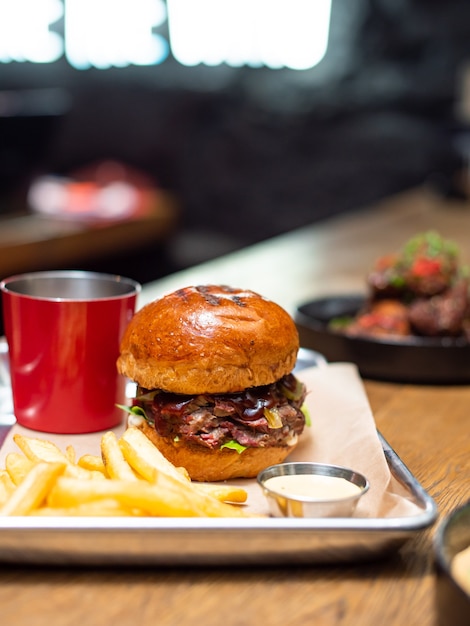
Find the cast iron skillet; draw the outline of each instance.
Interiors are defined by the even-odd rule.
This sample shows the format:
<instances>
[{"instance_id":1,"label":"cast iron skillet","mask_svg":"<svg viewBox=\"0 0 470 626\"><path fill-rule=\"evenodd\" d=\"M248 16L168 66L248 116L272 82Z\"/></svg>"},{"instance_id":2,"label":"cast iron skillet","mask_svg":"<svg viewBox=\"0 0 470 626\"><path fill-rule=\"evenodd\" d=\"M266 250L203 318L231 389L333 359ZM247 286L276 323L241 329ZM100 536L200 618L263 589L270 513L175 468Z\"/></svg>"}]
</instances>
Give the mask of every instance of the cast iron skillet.
<instances>
[{"instance_id":1,"label":"cast iron skillet","mask_svg":"<svg viewBox=\"0 0 470 626\"><path fill-rule=\"evenodd\" d=\"M299 333L300 345L322 353L329 362L345 361L356 363L362 377L387 381L420 384L464 384L470 382L470 344L465 338L430 338L414 337L401 340L349 337L339 332L330 330L327 324L335 317L354 316L364 303L364 296L353 294L326 297L310 301L299 305L294 316Z\"/></svg>"}]
</instances>

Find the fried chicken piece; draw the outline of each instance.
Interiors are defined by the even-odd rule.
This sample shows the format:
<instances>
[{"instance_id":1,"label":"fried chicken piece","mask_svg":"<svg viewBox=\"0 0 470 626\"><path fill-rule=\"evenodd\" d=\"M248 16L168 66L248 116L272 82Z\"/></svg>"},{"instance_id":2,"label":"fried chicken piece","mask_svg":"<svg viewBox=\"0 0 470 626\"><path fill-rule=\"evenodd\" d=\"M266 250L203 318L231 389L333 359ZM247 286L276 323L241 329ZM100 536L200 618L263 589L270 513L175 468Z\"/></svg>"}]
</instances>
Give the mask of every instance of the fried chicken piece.
<instances>
[{"instance_id":1,"label":"fried chicken piece","mask_svg":"<svg viewBox=\"0 0 470 626\"><path fill-rule=\"evenodd\" d=\"M457 284L443 293L427 299L418 299L409 306L409 320L414 333L424 336L457 336L465 334L469 308L469 292L467 280L460 280Z\"/></svg>"},{"instance_id":2,"label":"fried chicken piece","mask_svg":"<svg viewBox=\"0 0 470 626\"><path fill-rule=\"evenodd\" d=\"M382 298L396 298L409 302L418 297L430 297L442 293L452 285L458 274L458 248L453 242L444 239L437 233L431 231L417 236L410 239L399 253L380 258L369 275L367 281L373 299Z\"/></svg>"},{"instance_id":3,"label":"fried chicken piece","mask_svg":"<svg viewBox=\"0 0 470 626\"><path fill-rule=\"evenodd\" d=\"M348 325L345 332L350 336L375 337L386 336L391 337L395 336L399 337L408 336L410 333L410 326L408 318L408 309L404 304L396 300L383 299L374 303L366 310L358 315L352 323Z\"/></svg>"},{"instance_id":4,"label":"fried chicken piece","mask_svg":"<svg viewBox=\"0 0 470 626\"><path fill-rule=\"evenodd\" d=\"M379 298L402 298L406 286L404 278L402 274L399 255L395 254L389 254L381 257L377 259L372 269L367 278L367 283L373 300Z\"/></svg>"}]
</instances>

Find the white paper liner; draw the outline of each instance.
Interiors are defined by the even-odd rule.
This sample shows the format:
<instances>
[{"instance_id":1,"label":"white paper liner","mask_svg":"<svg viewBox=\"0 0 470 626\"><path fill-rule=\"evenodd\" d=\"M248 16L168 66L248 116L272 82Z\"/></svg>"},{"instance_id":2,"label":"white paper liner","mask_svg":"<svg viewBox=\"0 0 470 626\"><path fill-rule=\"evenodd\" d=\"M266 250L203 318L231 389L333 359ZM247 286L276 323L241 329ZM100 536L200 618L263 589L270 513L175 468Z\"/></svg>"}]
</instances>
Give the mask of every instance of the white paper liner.
<instances>
[{"instance_id":1,"label":"white paper liner","mask_svg":"<svg viewBox=\"0 0 470 626\"><path fill-rule=\"evenodd\" d=\"M336 363L301 371L297 376L308 388L307 405L311 419L311 426L306 428L296 448L286 461L303 461L334 464L348 467L365 475L370 482L370 489L360 500L354 516L374 518L411 516L419 513L420 509L410 498L410 492L392 476L384 455L366 393L356 367L349 363ZM6 453L19 450L13 440L13 435L18 432L31 437L46 438L54 442L63 450L70 444L76 449L77 458L83 454L100 454L99 446L102 433L93 433L82 435L59 435L35 432L14 424L0 452L0 467L4 467ZM255 479L230 481L243 486L248 490L247 509L256 514L268 514L267 503ZM126 427L122 425L114 430L118 436Z\"/></svg>"}]
</instances>

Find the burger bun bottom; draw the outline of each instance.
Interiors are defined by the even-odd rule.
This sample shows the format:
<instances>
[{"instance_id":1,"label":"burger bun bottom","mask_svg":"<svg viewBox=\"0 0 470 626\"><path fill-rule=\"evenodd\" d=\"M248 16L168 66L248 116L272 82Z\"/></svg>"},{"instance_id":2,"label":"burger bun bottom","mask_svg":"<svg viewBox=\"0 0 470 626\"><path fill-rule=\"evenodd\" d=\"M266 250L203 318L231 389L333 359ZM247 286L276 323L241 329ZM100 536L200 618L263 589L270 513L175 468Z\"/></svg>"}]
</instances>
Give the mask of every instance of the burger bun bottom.
<instances>
[{"instance_id":1,"label":"burger bun bottom","mask_svg":"<svg viewBox=\"0 0 470 626\"><path fill-rule=\"evenodd\" d=\"M175 467L184 467L192 480L202 482L214 482L240 478L255 478L259 472L271 465L283 462L288 455L294 450L295 445L287 446L278 446L262 448L248 448L241 453L227 448L215 450L181 441L176 442L172 439L160 436L153 427L144 421L139 427L146 436Z\"/></svg>"}]
</instances>

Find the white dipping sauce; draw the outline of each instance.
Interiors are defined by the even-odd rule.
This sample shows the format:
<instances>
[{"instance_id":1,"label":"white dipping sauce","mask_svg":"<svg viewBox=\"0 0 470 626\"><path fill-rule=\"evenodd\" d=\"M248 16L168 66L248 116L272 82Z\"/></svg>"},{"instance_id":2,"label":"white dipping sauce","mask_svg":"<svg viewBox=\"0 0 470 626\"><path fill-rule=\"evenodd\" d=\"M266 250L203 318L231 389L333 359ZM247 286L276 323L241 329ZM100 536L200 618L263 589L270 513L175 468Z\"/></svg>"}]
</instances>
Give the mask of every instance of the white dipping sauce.
<instances>
[{"instance_id":1,"label":"white dipping sauce","mask_svg":"<svg viewBox=\"0 0 470 626\"><path fill-rule=\"evenodd\" d=\"M293 475L285 475L268 478L264 483L266 488L281 495L294 498L308 498L318 500L334 500L357 496L361 491L360 487L343 478L339 477L310 474L297 474Z\"/></svg>"},{"instance_id":2,"label":"white dipping sauce","mask_svg":"<svg viewBox=\"0 0 470 626\"><path fill-rule=\"evenodd\" d=\"M470 595L470 545L469 547L458 553L454 557L451 564L451 573L460 586Z\"/></svg>"}]
</instances>

